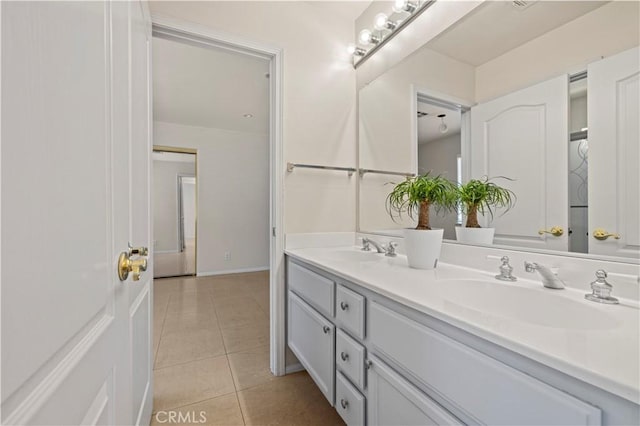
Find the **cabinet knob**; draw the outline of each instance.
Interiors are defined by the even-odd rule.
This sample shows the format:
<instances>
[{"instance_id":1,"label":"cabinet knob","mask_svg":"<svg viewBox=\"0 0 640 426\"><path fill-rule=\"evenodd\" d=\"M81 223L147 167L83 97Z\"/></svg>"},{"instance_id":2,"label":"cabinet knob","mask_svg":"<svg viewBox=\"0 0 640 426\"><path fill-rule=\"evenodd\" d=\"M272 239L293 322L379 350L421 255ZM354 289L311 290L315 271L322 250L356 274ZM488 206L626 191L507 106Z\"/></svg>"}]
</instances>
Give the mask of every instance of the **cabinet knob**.
<instances>
[{"instance_id":1,"label":"cabinet knob","mask_svg":"<svg viewBox=\"0 0 640 426\"><path fill-rule=\"evenodd\" d=\"M326 335L327 334L330 332L330 327L328 326L323 326L323 331Z\"/></svg>"},{"instance_id":2,"label":"cabinet knob","mask_svg":"<svg viewBox=\"0 0 640 426\"><path fill-rule=\"evenodd\" d=\"M349 306L348 303L344 302L341 302L340 305L341 309L344 311L348 310Z\"/></svg>"},{"instance_id":3,"label":"cabinet knob","mask_svg":"<svg viewBox=\"0 0 640 426\"><path fill-rule=\"evenodd\" d=\"M341 358L343 361L347 361L349 357L349 354L344 352L341 352Z\"/></svg>"},{"instance_id":4,"label":"cabinet knob","mask_svg":"<svg viewBox=\"0 0 640 426\"><path fill-rule=\"evenodd\" d=\"M342 399L341 398L340 403L343 409L346 409L347 408L349 404L348 400Z\"/></svg>"}]
</instances>

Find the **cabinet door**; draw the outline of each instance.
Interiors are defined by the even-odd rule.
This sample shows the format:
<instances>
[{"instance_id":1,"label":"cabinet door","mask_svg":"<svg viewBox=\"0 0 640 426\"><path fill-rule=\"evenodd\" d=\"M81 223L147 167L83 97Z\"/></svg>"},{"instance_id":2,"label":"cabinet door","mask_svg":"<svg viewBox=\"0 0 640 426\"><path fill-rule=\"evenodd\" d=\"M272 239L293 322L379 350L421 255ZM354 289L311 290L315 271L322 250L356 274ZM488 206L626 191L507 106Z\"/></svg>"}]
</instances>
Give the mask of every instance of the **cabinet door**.
<instances>
[{"instance_id":1,"label":"cabinet door","mask_svg":"<svg viewBox=\"0 0 640 426\"><path fill-rule=\"evenodd\" d=\"M481 224L495 227L495 244L500 244L567 251L568 245L568 136L568 77L564 75L475 106L471 110L471 178L504 176L515 180L497 180L498 184L509 188L517 195L517 202L513 209L501 217L499 210L495 216L492 224ZM566 232L559 238L550 234L538 235L539 229L549 229L555 226L561 226Z\"/></svg>"},{"instance_id":2,"label":"cabinet door","mask_svg":"<svg viewBox=\"0 0 640 426\"><path fill-rule=\"evenodd\" d=\"M327 320L304 301L293 293L289 291L288 308L288 345L311 376L332 406L334 402L335 380L335 326Z\"/></svg>"},{"instance_id":3,"label":"cabinet door","mask_svg":"<svg viewBox=\"0 0 640 426\"><path fill-rule=\"evenodd\" d=\"M367 414L370 425L460 425L459 421L436 403L375 357L372 357L368 378L368 386L369 392L367 404L368 409Z\"/></svg>"},{"instance_id":4,"label":"cabinet door","mask_svg":"<svg viewBox=\"0 0 640 426\"><path fill-rule=\"evenodd\" d=\"M640 174L638 166L640 155L640 129L638 117L640 116L640 73L639 48L632 49L594 63L588 66L588 127L589 161L588 165L589 233L589 253L637 258L640 252L640 200L638 196L640 192ZM619 235L619 239L610 238L603 240L594 239L594 231L597 227Z\"/></svg>"}]
</instances>

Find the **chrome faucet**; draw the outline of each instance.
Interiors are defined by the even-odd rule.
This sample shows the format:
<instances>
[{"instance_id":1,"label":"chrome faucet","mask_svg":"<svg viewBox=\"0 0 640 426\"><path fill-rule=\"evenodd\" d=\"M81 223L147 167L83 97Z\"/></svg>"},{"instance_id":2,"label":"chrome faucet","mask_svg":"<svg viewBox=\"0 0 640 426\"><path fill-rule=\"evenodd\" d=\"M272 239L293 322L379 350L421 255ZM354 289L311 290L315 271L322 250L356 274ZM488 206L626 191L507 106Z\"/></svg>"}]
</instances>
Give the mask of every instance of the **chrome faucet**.
<instances>
[{"instance_id":1,"label":"chrome faucet","mask_svg":"<svg viewBox=\"0 0 640 426\"><path fill-rule=\"evenodd\" d=\"M524 264L526 272L532 273L536 270L542 278L542 282L545 287L553 289L564 289L565 285L563 281L547 267L534 262L529 262L525 261Z\"/></svg>"},{"instance_id":2,"label":"chrome faucet","mask_svg":"<svg viewBox=\"0 0 640 426\"><path fill-rule=\"evenodd\" d=\"M363 243L362 250L365 251L371 251L371 244L376 248L377 253L383 253L387 256L392 257L396 256L395 248L397 247L397 243L389 242L387 246L384 247L375 241L366 237L362 237L362 245Z\"/></svg>"}]
</instances>

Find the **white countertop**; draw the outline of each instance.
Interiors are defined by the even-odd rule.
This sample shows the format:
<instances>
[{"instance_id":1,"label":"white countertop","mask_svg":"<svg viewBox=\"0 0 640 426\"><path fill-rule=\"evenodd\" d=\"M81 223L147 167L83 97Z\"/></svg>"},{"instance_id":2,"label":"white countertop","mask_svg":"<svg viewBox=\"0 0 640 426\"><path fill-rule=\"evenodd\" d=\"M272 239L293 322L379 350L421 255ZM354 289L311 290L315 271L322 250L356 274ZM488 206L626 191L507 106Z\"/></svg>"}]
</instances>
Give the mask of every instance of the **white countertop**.
<instances>
[{"instance_id":1,"label":"white countertop","mask_svg":"<svg viewBox=\"0 0 640 426\"><path fill-rule=\"evenodd\" d=\"M371 252L372 261L366 256L361 256L357 247L286 249L286 254L385 296L402 304L437 318L487 340L635 403L640 404L640 310L622 300L620 305L604 305L585 300L583 291L568 288L564 290L552 290L544 288L540 281L520 279L513 283L505 283L494 279L494 275L486 272L442 263L434 270L418 270L409 268L405 256L391 258ZM496 314L497 309L480 310L466 299L472 293L483 299L488 292L469 292L476 285L492 291L497 289L500 297L485 300L488 306L504 306L509 315ZM559 315L569 326L559 326L552 315ZM496 305L503 294L505 295L504 305ZM534 318L533 322L517 317Z\"/></svg>"}]
</instances>

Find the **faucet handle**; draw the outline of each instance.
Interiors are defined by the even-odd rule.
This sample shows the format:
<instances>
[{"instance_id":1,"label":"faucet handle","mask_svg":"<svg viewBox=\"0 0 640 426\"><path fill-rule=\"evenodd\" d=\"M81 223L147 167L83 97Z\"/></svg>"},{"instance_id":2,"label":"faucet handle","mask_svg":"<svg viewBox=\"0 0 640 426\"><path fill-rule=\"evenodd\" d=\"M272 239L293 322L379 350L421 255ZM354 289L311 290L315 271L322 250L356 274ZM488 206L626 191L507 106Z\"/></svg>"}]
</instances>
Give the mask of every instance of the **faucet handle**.
<instances>
[{"instance_id":1,"label":"faucet handle","mask_svg":"<svg viewBox=\"0 0 640 426\"><path fill-rule=\"evenodd\" d=\"M510 281L512 282L517 280L517 277L512 275L513 267L509 263L509 256L502 256L500 259L502 263L499 268L500 274L495 276L496 279L504 281Z\"/></svg>"},{"instance_id":2,"label":"faucet handle","mask_svg":"<svg viewBox=\"0 0 640 426\"><path fill-rule=\"evenodd\" d=\"M613 286L606 281L607 275L606 270L600 269L595 272L596 277L595 281L591 283L592 293L584 295L586 299L592 301L607 304L618 304L619 300L616 298L610 296Z\"/></svg>"},{"instance_id":3,"label":"faucet handle","mask_svg":"<svg viewBox=\"0 0 640 426\"><path fill-rule=\"evenodd\" d=\"M362 239L362 246L361 250L364 251L371 251L370 242L370 241L368 238L364 237Z\"/></svg>"},{"instance_id":4,"label":"faucet handle","mask_svg":"<svg viewBox=\"0 0 640 426\"><path fill-rule=\"evenodd\" d=\"M396 242L390 241L389 242L386 248L385 249L385 256L392 257L396 257L397 255L396 251L395 251L398 245Z\"/></svg>"},{"instance_id":5,"label":"faucet handle","mask_svg":"<svg viewBox=\"0 0 640 426\"><path fill-rule=\"evenodd\" d=\"M524 267L526 272L532 273L536 270L538 266L535 262L531 262L525 261L524 263Z\"/></svg>"}]
</instances>

